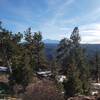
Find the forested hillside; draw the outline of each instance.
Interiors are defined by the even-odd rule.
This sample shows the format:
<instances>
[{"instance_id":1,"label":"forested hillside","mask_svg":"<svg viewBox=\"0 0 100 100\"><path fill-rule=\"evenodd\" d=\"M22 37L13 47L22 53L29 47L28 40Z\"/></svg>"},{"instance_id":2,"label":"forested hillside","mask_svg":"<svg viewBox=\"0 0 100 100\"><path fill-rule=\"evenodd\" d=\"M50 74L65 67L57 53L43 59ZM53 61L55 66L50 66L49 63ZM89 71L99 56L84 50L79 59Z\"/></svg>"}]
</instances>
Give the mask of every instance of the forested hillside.
<instances>
[{"instance_id":1,"label":"forested hillside","mask_svg":"<svg viewBox=\"0 0 100 100\"><path fill-rule=\"evenodd\" d=\"M89 57L91 57L98 51L100 51L100 44L81 44L82 47L85 48L86 52ZM55 54L57 47L58 44L52 43L47 44L49 43L45 43L45 48L46 54L49 59L52 59L55 55Z\"/></svg>"},{"instance_id":2,"label":"forested hillside","mask_svg":"<svg viewBox=\"0 0 100 100\"><path fill-rule=\"evenodd\" d=\"M5 95L9 96L17 96L23 100L41 100L42 97L43 99L44 100L51 100L51 96L53 100L66 100L71 97L83 95L88 95L92 94L94 87L92 90L92 83L94 82L99 85L100 79L100 48L99 44L88 44L84 45L79 42L81 42L81 38L80 36L78 27L75 27L72 32L70 36L70 38L64 37L66 38L62 38L58 44L45 44L42 39L42 34L40 31L36 32L32 32L31 28L26 29L23 33L19 32L18 33L14 33L6 29L2 26L2 23L0 23L0 79L1 77L0 84L0 95L5 94L3 95L5 98ZM100 90L100 88L96 88L97 94L99 94ZM2 76L4 76L7 80L8 81L3 81Z\"/></svg>"}]
</instances>

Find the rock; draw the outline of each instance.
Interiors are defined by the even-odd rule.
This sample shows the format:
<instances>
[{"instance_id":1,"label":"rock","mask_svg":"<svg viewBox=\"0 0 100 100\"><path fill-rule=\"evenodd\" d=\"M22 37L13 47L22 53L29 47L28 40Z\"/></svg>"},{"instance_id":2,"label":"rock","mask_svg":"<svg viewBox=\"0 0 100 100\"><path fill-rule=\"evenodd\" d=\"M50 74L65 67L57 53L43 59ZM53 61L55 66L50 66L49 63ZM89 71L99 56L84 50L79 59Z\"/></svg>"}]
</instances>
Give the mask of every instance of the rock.
<instances>
[{"instance_id":1,"label":"rock","mask_svg":"<svg viewBox=\"0 0 100 100\"><path fill-rule=\"evenodd\" d=\"M78 96L76 97L71 97L67 100L96 100L94 96Z\"/></svg>"}]
</instances>

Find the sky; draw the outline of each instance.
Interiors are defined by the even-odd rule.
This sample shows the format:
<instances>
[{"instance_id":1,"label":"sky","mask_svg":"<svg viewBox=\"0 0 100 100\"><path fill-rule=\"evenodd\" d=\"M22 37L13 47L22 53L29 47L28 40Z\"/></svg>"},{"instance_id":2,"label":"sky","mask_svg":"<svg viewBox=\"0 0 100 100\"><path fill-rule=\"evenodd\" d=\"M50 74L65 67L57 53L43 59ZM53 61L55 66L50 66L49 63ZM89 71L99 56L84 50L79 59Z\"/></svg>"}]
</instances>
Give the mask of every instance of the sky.
<instances>
[{"instance_id":1,"label":"sky","mask_svg":"<svg viewBox=\"0 0 100 100\"><path fill-rule=\"evenodd\" d=\"M69 38L75 26L79 28L79 30L82 42L83 43L100 43L100 0L0 0L0 21L2 21L4 27L15 33L20 31L21 32L23 33L28 27L32 27L32 32L41 31L43 36L43 39L46 39L59 40L65 37Z\"/></svg>"}]
</instances>

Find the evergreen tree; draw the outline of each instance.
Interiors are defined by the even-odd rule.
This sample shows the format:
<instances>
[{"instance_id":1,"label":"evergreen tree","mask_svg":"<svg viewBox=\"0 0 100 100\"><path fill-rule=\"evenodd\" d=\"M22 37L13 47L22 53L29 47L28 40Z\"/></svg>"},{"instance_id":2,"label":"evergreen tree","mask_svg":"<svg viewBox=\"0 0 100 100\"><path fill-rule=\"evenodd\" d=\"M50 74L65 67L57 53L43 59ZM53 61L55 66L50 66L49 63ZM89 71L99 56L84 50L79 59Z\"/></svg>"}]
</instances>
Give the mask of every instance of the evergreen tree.
<instances>
[{"instance_id":1,"label":"evergreen tree","mask_svg":"<svg viewBox=\"0 0 100 100\"><path fill-rule=\"evenodd\" d=\"M44 51L44 43L42 41L42 37L41 32L35 32L34 35L34 45L35 47L34 52L35 62L36 70L38 70L45 69L47 66L47 62L46 57Z\"/></svg>"},{"instance_id":2,"label":"evergreen tree","mask_svg":"<svg viewBox=\"0 0 100 100\"><path fill-rule=\"evenodd\" d=\"M67 78L68 76L68 81L65 83L69 85L76 85L74 86L73 87L74 91L73 89L72 93L73 91L72 95L75 92L77 94L75 89L74 88L74 87L79 89L77 90L80 91L80 95L81 93L85 94L89 93L89 88L90 90L89 85L90 85L89 82L89 69L86 59L87 61L86 56L84 50L81 46L80 43L80 39L78 27L75 27L71 35L70 39L64 39L60 42L60 46L57 52L58 52L58 56L57 57L58 61L60 61L62 66L63 66L63 70L66 76ZM71 63L73 65L73 74L72 72L72 71L68 71L70 70L69 69L71 70L71 66L70 67ZM71 84L71 81L75 81L75 84ZM65 89L68 93L68 89L67 87ZM81 87L76 87L79 86L80 83L81 85ZM75 77L72 75L74 74L76 75ZM77 81L79 81L79 85L78 83ZM70 89L69 92L71 92ZM74 63L72 62L74 61ZM64 85L66 86L68 85ZM73 58L73 61L72 60Z\"/></svg>"},{"instance_id":3,"label":"evergreen tree","mask_svg":"<svg viewBox=\"0 0 100 100\"><path fill-rule=\"evenodd\" d=\"M77 65L76 67L75 62L73 58L72 59L69 65L68 72L67 80L63 82L64 87L65 91L65 95L68 97L66 98L70 97L81 94L82 92L82 83L79 76L79 71L77 69Z\"/></svg>"},{"instance_id":4,"label":"evergreen tree","mask_svg":"<svg viewBox=\"0 0 100 100\"><path fill-rule=\"evenodd\" d=\"M17 34L14 34L14 33L7 31L9 30L4 29L1 25L0 28L0 53L3 64L2 62L2 66L7 66L9 69L10 70L9 81L10 86L11 86L12 88L15 83L20 84L22 84L24 86L28 85L28 84L32 78L31 79L32 75L32 70L30 66L30 60L27 49L26 50L23 46L22 47L20 43L23 36L19 31Z\"/></svg>"},{"instance_id":5,"label":"evergreen tree","mask_svg":"<svg viewBox=\"0 0 100 100\"><path fill-rule=\"evenodd\" d=\"M77 67L79 70L80 74L80 78L82 82L83 94L88 94L89 92L90 87L89 78L89 73L90 75L89 71L89 67L86 56L84 48L81 47L80 42L80 37L78 27L75 27L70 38L73 44L73 48L71 52L72 55L73 53L74 57L74 58L76 62Z\"/></svg>"},{"instance_id":6,"label":"evergreen tree","mask_svg":"<svg viewBox=\"0 0 100 100\"><path fill-rule=\"evenodd\" d=\"M81 38L80 39L79 31L78 27L75 27L70 37L70 38L72 41L74 45L74 46L78 46L80 42Z\"/></svg>"},{"instance_id":7,"label":"evergreen tree","mask_svg":"<svg viewBox=\"0 0 100 100\"><path fill-rule=\"evenodd\" d=\"M34 35L31 31L31 28L29 28L25 33L25 38L27 47L26 45L26 47L28 50L29 54L31 58L31 66L33 67L33 71L36 71L40 69L45 69L47 65L47 63L44 52L44 43L42 41L42 37L41 32L35 32Z\"/></svg>"},{"instance_id":8,"label":"evergreen tree","mask_svg":"<svg viewBox=\"0 0 100 100\"><path fill-rule=\"evenodd\" d=\"M1 66L5 66L9 67L10 72L12 73L12 67L11 69L12 60L14 56L18 50L18 44L20 40L22 37L21 33L16 34L12 34L12 32L10 32L2 27L1 25L0 28L0 44L1 48L0 52L2 61L3 61L3 65Z\"/></svg>"},{"instance_id":9,"label":"evergreen tree","mask_svg":"<svg viewBox=\"0 0 100 100\"><path fill-rule=\"evenodd\" d=\"M67 68L68 62L65 62L69 59L71 47L72 44L70 40L66 38L65 38L61 40L59 45L58 46L57 50L57 54L56 58L57 62L62 68L60 68L62 73L64 73L65 75Z\"/></svg>"},{"instance_id":10,"label":"evergreen tree","mask_svg":"<svg viewBox=\"0 0 100 100\"><path fill-rule=\"evenodd\" d=\"M95 74L95 77L97 84L100 80L100 53L98 52L96 52L92 61L93 63L94 70Z\"/></svg>"},{"instance_id":11,"label":"evergreen tree","mask_svg":"<svg viewBox=\"0 0 100 100\"><path fill-rule=\"evenodd\" d=\"M21 84L24 88L32 81L33 73L30 63L30 58L28 54L27 50L23 49L19 49L21 50L21 54L20 54L15 58L14 58L12 66L13 66L13 72L11 77L11 81L13 81L9 84L16 84L14 83Z\"/></svg>"}]
</instances>

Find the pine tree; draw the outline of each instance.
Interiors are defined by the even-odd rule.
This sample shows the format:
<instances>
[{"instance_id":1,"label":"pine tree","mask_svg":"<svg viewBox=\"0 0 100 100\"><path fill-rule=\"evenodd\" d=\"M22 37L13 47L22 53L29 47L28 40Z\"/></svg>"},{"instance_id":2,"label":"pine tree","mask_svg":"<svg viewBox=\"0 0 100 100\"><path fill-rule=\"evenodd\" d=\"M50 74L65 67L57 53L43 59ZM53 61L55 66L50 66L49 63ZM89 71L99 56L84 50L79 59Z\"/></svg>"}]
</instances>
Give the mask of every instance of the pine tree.
<instances>
[{"instance_id":1,"label":"pine tree","mask_svg":"<svg viewBox=\"0 0 100 100\"><path fill-rule=\"evenodd\" d=\"M92 63L93 61L93 66L95 69L95 74L96 82L98 83L100 80L100 53L98 52L95 53Z\"/></svg>"},{"instance_id":2,"label":"pine tree","mask_svg":"<svg viewBox=\"0 0 100 100\"><path fill-rule=\"evenodd\" d=\"M72 41L74 45L74 46L78 46L80 42L81 38L80 39L79 31L78 27L75 27L70 37L70 38Z\"/></svg>"},{"instance_id":3,"label":"pine tree","mask_svg":"<svg viewBox=\"0 0 100 100\"><path fill-rule=\"evenodd\" d=\"M65 75L67 68L68 63L67 60L68 60L70 55L70 50L73 48L71 46L72 44L70 40L66 38L65 38L61 40L58 46L57 50L57 54L56 58L57 62L62 68L60 68L63 74L64 73Z\"/></svg>"},{"instance_id":4,"label":"pine tree","mask_svg":"<svg viewBox=\"0 0 100 100\"><path fill-rule=\"evenodd\" d=\"M70 97L77 95L82 94L82 83L79 76L79 72L76 68L76 66L74 62L71 62L72 63L68 66L71 68L68 69L68 73L67 80L63 82L64 87L65 91L65 94L67 98ZM74 59L72 60L74 61Z\"/></svg>"},{"instance_id":5,"label":"pine tree","mask_svg":"<svg viewBox=\"0 0 100 100\"><path fill-rule=\"evenodd\" d=\"M72 92L73 92L72 95L75 92L77 94L75 91L74 87L74 84L75 86L76 84L75 88L78 88L78 91L76 92L80 91L80 94L85 94L89 93L89 88L90 90L89 85L90 85L89 82L89 68L86 60L87 60L86 56L84 51L86 51L81 47L80 42L80 37L78 27L75 27L71 35L69 40L67 39L65 39L61 40L65 42L62 42L62 46L60 41L60 49L58 49L58 55L57 59L61 62L64 62L60 64L64 67L66 67L63 70L66 76L67 78L68 76L68 81L65 83L69 84L67 85L73 85L73 89L74 89ZM72 72L72 71L69 71L69 69L72 70L70 65L72 64L73 68L73 74ZM68 92L67 86L66 88L64 89ZM77 83L73 84L72 84L73 83L74 80ZM81 87L77 87L79 86L80 83L81 85ZM74 74L76 75L75 77L72 75ZM79 81L79 85L78 83L77 81ZM71 80L73 82L71 83ZM72 62L74 61L74 63ZM73 58L73 61L72 60ZM71 86L70 87L71 89ZM70 90L69 91L71 92Z\"/></svg>"},{"instance_id":6,"label":"pine tree","mask_svg":"<svg viewBox=\"0 0 100 100\"><path fill-rule=\"evenodd\" d=\"M79 31L77 27L74 28L76 29L74 29L70 38L73 43L73 49L71 53L72 54L74 55L74 59L76 60L76 64L78 69L80 73L80 78L82 82L83 95L84 94L88 94L90 89L89 76L89 68L86 56L84 48L82 48L80 44L80 40Z\"/></svg>"},{"instance_id":7,"label":"pine tree","mask_svg":"<svg viewBox=\"0 0 100 100\"><path fill-rule=\"evenodd\" d=\"M37 70L45 69L46 67L46 61L44 51L44 43L42 41L42 37L41 32L35 32L34 35L34 43L35 49L34 50L35 62L35 66L37 66L36 69Z\"/></svg>"},{"instance_id":8,"label":"pine tree","mask_svg":"<svg viewBox=\"0 0 100 100\"><path fill-rule=\"evenodd\" d=\"M31 66L33 67L33 71L38 71L40 69L45 69L47 65L46 56L45 58L44 49L44 43L42 41L42 37L41 32L35 32L34 35L31 31L31 28L29 28L25 33L25 38L27 47L26 45L26 47L28 50L31 60Z\"/></svg>"},{"instance_id":9,"label":"pine tree","mask_svg":"<svg viewBox=\"0 0 100 100\"><path fill-rule=\"evenodd\" d=\"M13 33L5 29L1 26L0 27L0 42L1 50L0 51L3 63L2 67L3 66L7 66L12 74L12 70L11 66L12 60L18 50L18 44L22 37L22 34L21 33L15 34L11 34Z\"/></svg>"},{"instance_id":10,"label":"pine tree","mask_svg":"<svg viewBox=\"0 0 100 100\"><path fill-rule=\"evenodd\" d=\"M9 81L10 79L9 83L12 91L13 86L16 84L20 85L24 88L22 89L25 89L27 85L31 82L32 82L33 74L32 68L31 68L30 64L30 60L27 50L21 48L20 51L21 49L21 51L18 56L17 56L13 59L12 66L13 70L11 75L10 76Z\"/></svg>"},{"instance_id":11,"label":"pine tree","mask_svg":"<svg viewBox=\"0 0 100 100\"><path fill-rule=\"evenodd\" d=\"M23 36L19 31L17 34L14 34L14 33L7 31L9 30L4 29L1 25L0 28L0 53L3 64L2 62L2 66L6 66L8 67L10 71L9 78L9 84L11 88L12 88L15 83L20 84L23 86L27 86L28 84L32 79L33 78L31 78L33 74L32 70L30 66L30 60L27 49L25 49L22 45L21 47L21 43L20 43Z\"/></svg>"}]
</instances>

